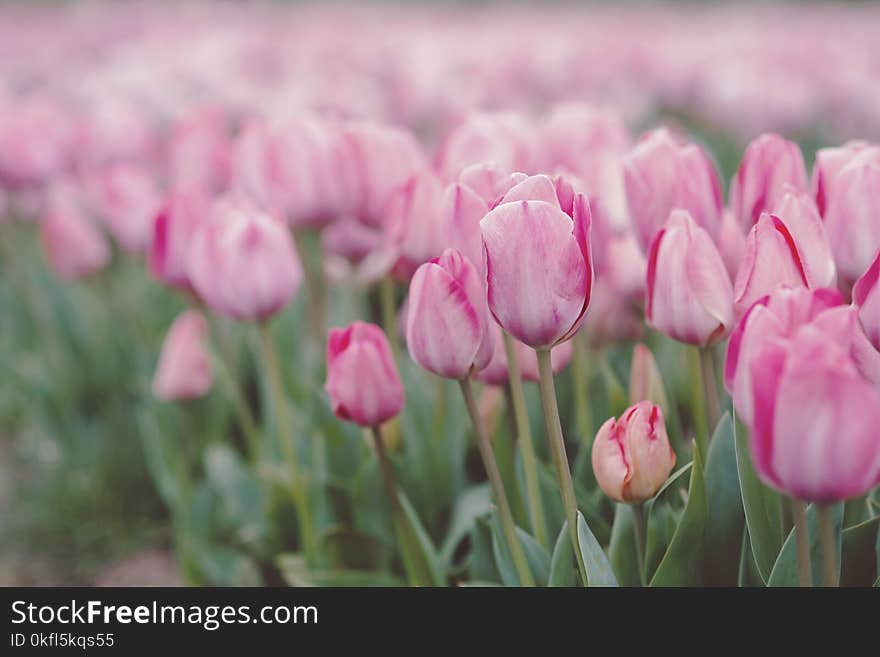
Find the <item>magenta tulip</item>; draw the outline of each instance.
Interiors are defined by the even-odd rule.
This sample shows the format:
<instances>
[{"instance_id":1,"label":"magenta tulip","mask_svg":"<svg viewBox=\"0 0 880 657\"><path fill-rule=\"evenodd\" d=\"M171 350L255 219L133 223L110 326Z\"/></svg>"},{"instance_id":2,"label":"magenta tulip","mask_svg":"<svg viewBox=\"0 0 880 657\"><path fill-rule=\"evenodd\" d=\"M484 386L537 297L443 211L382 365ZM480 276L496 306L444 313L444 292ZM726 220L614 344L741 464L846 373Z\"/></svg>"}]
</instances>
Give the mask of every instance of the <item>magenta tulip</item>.
<instances>
[{"instance_id":1,"label":"magenta tulip","mask_svg":"<svg viewBox=\"0 0 880 657\"><path fill-rule=\"evenodd\" d=\"M767 342L751 360L751 383L754 406L750 444L753 461L760 477L768 484L797 499L821 503L829 503L861 495L880 483L880 443L877 439L877 428L880 424L880 388L864 379L847 351L814 326L808 325L798 330L790 340Z\"/></svg>"},{"instance_id":2,"label":"magenta tulip","mask_svg":"<svg viewBox=\"0 0 880 657\"><path fill-rule=\"evenodd\" d=\"M152 275L158 280L170 286L189 291L191 286L187 272L187 264L194 233L197 227L207 216L210 210L210 204L200 191L193 190L188 192L180 192L171 194L157 216L153 228L153 238L149 253L149 264Z\"/></svg>"},{"instance_id":3,"label":"magenta tulip","mask_svg":"<svg viewBox=\"0 0 880 657\"><path fill-rule=\"evenodd\" d=\"M853 289L853 303L858 307L859 317L867 335L875 348L880 350L880 286L878 282L880 278L880 250L866 272L858 279Z\"/></svg>"},{"instance_id":4,"label":"magenta tulip","mask_svg":"<svg viewBox=\"0 0 880 657\"><path fill-rule=\"evenodd\" d=\"M666 225L655 236L648 254L646 318L649 324L670 337L679 341L704 347L723 339L733 326L733 288L720 254L707 231L696 224L687 211L675 209Z\"/></svg>"},{"instance_id":5,"label":"magenta tulip","mask_svg":"<svg viewBox=\"0 0 880 657\"><path fill-rule=\"evenodd\" d=\"M487 279L489 308L498 323L515 338L534 348L547 348L569 339L581 325L590 300L593 274L589 242L591 216L586 198L580 194L574 194L564 212L553 181L545 176L534 176L513 187L495 208L481 220L481 228Z\"/></svg>"},{"instance_id":6,"label":"magenta tulip","mask_svg":"<svg viewBox=\"0 0 880 657\"><path fill-rule=\"evenodd\" d=\"M218 201L207 219L198 226L193 237L187 268L187 274L196 292L211 309L223 315L246 321L262 321L282 309L298 289L302 276L302 268L287 227L282 221L243 201L230 199Z\"/></svg>"},{"instance_id":7,"label":"magenta tulip","mask_svg":"<svg viewBox=\"0 0 880 657\"><path fill-rule=\"evenodd\" d=\"M459 252L448 248L442 255L420 266L411 280L408 302L406 340L410 355L419 365L440 376L457 379L463 379L486 366L492 357L493 348L485 297L485 290L476 267Z\"/></svg>"},{"instance_id":8,"label":"magenta tulip","mask_svg":"<svg viewBox=\"0 0 880 657\"><path fill-rule=\"evenodd\" d=\"M175 319L164 340L159 360L152 384L153 395L158 399L165 401L176 401L193 399L205 396L211 389L214 377L212 361L207 346L209 331L206 320L198 311L190 310L184 312Z\"/></svg>"},{"instance_id":9,"label":"magenta tulip","mask_svg":"<svg viewBox=\"0 0 880 657\"><path fill-rule=\"evenodd\" d=\"M327 349L327 377L326 388L334 414L341 419L365 426L378 425L396 416L404 406L404 390L386 336L378 326L358 321L344 329L332 329L329 335Z\"/></svg>"},{"instance_id":10,"label":"magenta tulip","mask_svg":"<svg viewBox=\"0 0 880 657\"><path fill-rule=\"evenodd\" d=\"M773 212L788 188L792 188L798 193L808 193L807 175L800 148L796 143L788 141L776 134L763 134L750 143L745 152L743 158L731 184L730 193L731 209L744 231L748 231L764 212Z\"/></svg>"},{"instance_id":11,"label":"magenta tulip","mask_svg":"<svg viewBox=\"0 0 880 657\"><path fill-rule=\"evenodd\" d=\"M40 225L40 237L46 259L54 271L60 278L70 280L90 275L104 268L109 261L111 256L107 241L100 229L84 214L76 196L75 190L67 184L57 184L51 193L46 215Z\"/></svg>"},{"instance_id":12,"label":"magenta tulip","mask_svg":"<svg viewBox=\"0 0 880 657\"><path fill-rule=\"evenodd\" d=\"M664 226L673 210L680 209L688 211L696 224L706 230L713 239L717 234L722 208L721 187L715 168L701 148L695 144L679 144L666 129L660 128L644 135L624 163L624 181L628 208L639 243L646 250L657 232Z\"/></svg>"},{"instance_id":13,"label":"magenta tulip","mask_svg":"<svg viewBox=\"0 0 880 657\"><path fill-rule=\"evenodd\" d=\"M652 498L667 479L676 461L676 456L669 443L661 408L648 401L640 401L626 410L619 419L609 418L600 428L594 440L592 450L592 466L598 484L606 495L618 502L637 503Z\"/></svg>"}]
</instances>

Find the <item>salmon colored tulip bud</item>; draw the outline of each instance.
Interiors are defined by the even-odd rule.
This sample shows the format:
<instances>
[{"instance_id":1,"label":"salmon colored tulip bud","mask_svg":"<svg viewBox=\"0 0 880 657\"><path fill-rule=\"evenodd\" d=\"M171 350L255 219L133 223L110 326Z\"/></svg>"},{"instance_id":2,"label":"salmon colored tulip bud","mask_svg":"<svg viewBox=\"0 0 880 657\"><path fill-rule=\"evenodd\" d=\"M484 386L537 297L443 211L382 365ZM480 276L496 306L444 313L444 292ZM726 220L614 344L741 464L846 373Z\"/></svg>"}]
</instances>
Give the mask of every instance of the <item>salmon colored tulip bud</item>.
<instances>
[{"instance_id":1,"label":"salmon colored tulip bud","mask_svg":"<svg viewBox=\"0 0 880 657\"><path fill-rule=\"evenodd\" d=\"M60 278L70 280L90 275L102 269L110 260L110 251L104 234L82 211L72 189L63 183L64 191L57 184L55 190L51 192L46 215L40 226L40 235L45 257L53 270Z\"/></svg>"},{"instance_id":2,"label":"salmon colored tulip bud","mask_svg":"<svg viewBox=\"0 0 880 657\"><path fill-rule=\"evenodd\" d=\"M545 176L534 176L511 189L497 206L481 220L484 260L487 275L489 308L498 323L515 338L534 348L550 347L571 338L580 326L590 301L593 273L589 239L591 216L586 198L580 194L573 195L570 215L562 210L553 181ZM540 200L517 200L524 198Z\"/></svg>"},{"instance_id":3,"label":"salmon colored tulip bud","mask_svg":"<svg viewBox=\"0 0 880 657\"><path fill-rule=\"evenodd\" d=\"M648 400L658 405L663 409L669 409L669 405L661 375L655 359L649 348L641 343L637 343L634 348L630 370L629 393L630 402L635 403L639 400Z\"/></svg>"},{"instance_id":4,"label":"salmon colored tulip bud","mask_svg":"<svg viewBox=\"0 0 880 657\"><path fill-rule=\"evenodd\" d=\"M780 201L787 188L792 187L798 193L808 193L807 173L799 146L795 143L787 140L776 134L769 133L759 137L750 143L745 152L743 158L731 184L730 195L731 209L744 231L748 231L764 212L772 212Z\"/></svg>"},{"instance_id":5,"label":"salmon colored tulip bud","mask_svg":"<svg viewBox=\"0 0 880 657\"><path fill-rule=\"evenodd\" d=\"M751 425L750 449L757 472L766 483L797 499L821 503L840 501L864 494L880 482L880 443L877 439L877 428L880 424L880 388L864 379L847 351L814 326L808 325L801 328L790 340L769 342L760 349L750 363L754 415Z\"/></svg>"},{"instance_id":6,"label":"salmon colored tulip bud","mask_svg":"<svg viewBox=\"0 0 880 657\"><path fill-rule=\"evenodd\" d=\"M197 227L193 237L187 268L187 274L196 292L211 309L223 315L245 321L262 321L282 309L299 288L302 276L301 264L286 225L280 220L242 200L220 200L212 210L211 215Z\"/></svg>"},{"instance_id":7,"label":"salmon colored tulip bud","mask_svg":"<svg viewBox=\"0 0 880 657\"><path fill-rule=\"evenodd\" d=\"M172 193L156 218L153 228L153 237L149 255L149 265L152 275L158 280L168 285L185 290L191 289L187 271L187 262L194 232L199 223L206 218L210 210L210 204L201 192L195 191Z\"/></svg>"},{"instance_id":8,"label":"salmon colored tulip bud","mask_svg":"<svg viewBox=\"0 0 880 657\"><path fill-rule=\"evenodd\" d=\"M822 222L808 197L786 194L781 201L777 214L763 214L747 236L746 252L735 283L735 307L737 315L741 315L757 300L783 284L791 287L804 286L812 289L832 286L836 279L836 270Z\"/></svg>"},{"instance_id":9,"label":"salmon colored tulip bud","mask_svg":"<svg viewBox=\"0 0 880 657\"><path fill-rule=\"evenodd\" d=\"M688 211L695 223L707 231L712 238L716 237L722 209L721 188L715 168L701 148L695 144L678 144L667 130L662 128L645 134L624 162L624 180L627 203L638 240L643 249L647 249L657 231L663 227L673 210L680 209Z\"/></svg>"},{"instance_id":10,"label":"salmon colored tulip bud","mask_svg":"<svg viewBox=\"0 0 880 657\"><path fill-rule=\"evenodd\" d=\"M329 396L334 414L341 419L365 426L378 425L396 416L404 406L404 390L386 336L378 326L358 321L344 329L332 329L328 337L327 356L327 380L325 388Z\"/></svg>"},{"instance_id":11,"label":"salmon colored tulip bud","mask_svg":"<svg viewBox=\"0 0 880 657\"><path fill-rule=\"evenodd\" d=\"M91 202L99 217L116 242L126 251L134 253L144 252L149 248L153 234L153 225L162 203L161 195L157 184L150 174L142 168L132 164L119 164L98 174L89 181Z\"/></svg>"},{"instance_id":12,"label":"salmon colored tulip bud","mask_svg":"<svg viewBox=\"0 0 880 657\"><path fill-rule=\"evenodd\" d=\"M867 270L880 246L880 147L874 147L861 152L834 177L833 183L828 186L824 219L832 250L841 278L848 283L854 282L861 274Z\"/></svg>"},{"instance_id":13,"label":"salmon colored tulip bud","mask_svg":"<svg viewBox=\"0 0 880 657\"><path fill-rule=\"evenodd\" d=\"M853 289L853 304L858 307L859 317L867 335L874 347L880 351L880 286L878 282L880 278L880 250L866 272L858 279Z\"/></svg>"},{"instance_id":14,"label":"salmon colored tulip bud","mask_svg":"<svg viewBox=\"0 0 880 657\"><path fill-rule=\"evenodd\" d=\"M202 314L194 310L184 312L175 319L164 340L159 360L152 384L153 395L158 399L165 401L175 401L192 399L205 396L211 389L213 382L213 367L210 355L206 345L209 334L208 324Z\"/></svg>"},{"instance_id":15,"label":"salmon colored tulip bud","mask_svg":"<svg viewBox=\"0 0 880 657\"><path fill-rule=\"evenodd\" d=\"M474 375L476 379L488 385L500 386L506 384L509 379L508 364L502 330L495 322L491 322L493 339L493 352L491 360L486 367ZM514 345L521 376L524 381L539 382L539 372L536 354L535 350L514 339ZM566 341L553 348L551 352L551 367L554 374L561 372L570 362L573 355L573 345L572 341Z\"/></svg>"},{"instance_id":16,"label":"salmon colored tulip bud","mask_svg":"<svg viewBox=\"0 0 880 657\"><path fill-rule=\"evenodd\" d=\"M422 367L442 377L462 379L485 367L491 359L493 347L485 298L485 291L476 267L459 252L448 248L442 255L420 266L413 277L408 298L406 340L410 355Z\"/></svg>"},{"instance_id":17,"label":"salmon colored tulip bud","mask_svg":"<svg viewBox=\"0 0 880 657\"><path fill-rule=\"evenodd\" d=\"M646 320L651 326L678 341L700 346L708 346L724 338L733 326L733 288L720 254L707 231L697 225L686 211L675 210L664 228L657 233L648 254Z\"/></svg>"},{"instance_id":18,"label":"salmon colored tulip bud","mask_svg":"<svg viewBox=\"0 0 880 657\"><path fill-rule=\"evenodd\" d=\"M611 417L601 426L595 438L592 449L592 465L597 482L605 494L618 502L637 503L652 498L667 479L677 459L669 443L661 408L648 401L640 401L625 411L618 421Z\"/></svg>"},{"instance_id":19,"label":"salmon colored tulip bud","mask_svg":"<svg viewBox=\"0 0 880 657\"><path fill-rule=\"evenodd\" d=\"M746 246L746 235L739 223L735 219L731 211L725 210L722 216L717 242L719 251L732 281L736 280L739 268L745 256Z\"/></svg>"},{"instance_id":20,"label":"salmon colored tulip bud","mask_svg":"<svg viewBox=\"0 0 880 657\"><path fill-rule=\"evenodd\" d=\"M833 147L820 149L816 152L812 178L812 191L819 213L824 217L827 207L828 200L833 193L833 188L836 178L840 171L857 157L873 147L868 141L852 140L839 147Z\"/></svg>"}]
</instances>

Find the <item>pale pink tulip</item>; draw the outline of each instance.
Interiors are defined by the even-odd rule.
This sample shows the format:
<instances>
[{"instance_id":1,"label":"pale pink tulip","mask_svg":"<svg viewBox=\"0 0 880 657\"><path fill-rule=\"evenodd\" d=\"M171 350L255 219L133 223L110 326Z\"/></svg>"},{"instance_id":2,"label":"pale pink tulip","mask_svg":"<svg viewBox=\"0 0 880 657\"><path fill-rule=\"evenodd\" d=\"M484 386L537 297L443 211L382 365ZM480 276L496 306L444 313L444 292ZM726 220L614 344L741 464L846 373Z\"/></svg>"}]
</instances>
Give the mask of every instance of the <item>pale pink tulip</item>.
<instances>
[{"instance_id":1,"label":"pale pink tulip","mask_svg":"<svg viewBox=\"0 0 880 657\"><path fill-rule=\"evenodd\" d=\"M116 242L125 250L131 253L142 253L148 249L152 240L155 219L162 205L162 197L158 186L152 175L142 167L132 164L118 164L94 175L89 181L89 187L91 206Z\"/></svg>"},{"instance_id":2,"label":"pale pink tulip","mask_svg":"<svg viewBox=\"0 0 880 657\"><path fill-rule=\"evenodd\" d=\"M44 255L55 273L61 278L70 280L90 275L104 268L111 258L110 250L106 239L100 229L86 216L81 207L74 188L69 183L57 183L51 193L46 215L40 225L40 234Z\"/></svg>"},{"instance_id":3,"label":"pale pink tulip","mask_svg":"<svg viewBox=\"0 0 880 657\"><path fill-rule=\"evenodd\" d=\"M187 272L187 264L194 233L198 224L205 220L210 210L210 204L200 191L193 191L172 193L168 198L155 219L153 237L149 253L149 265L152 276L166 284L184 290L190 290L191 286Z\"/></svg>"},{"instance_id":4,"label":"pale pink tulip","mask_svg":"<svg viewBox=\"0 0 880 657\"><path fill-rule=\"evenodd\" d=\"M858 308L860 320L870 340L875 348L880 350L880 286L878 282L880 278L880 250L878 255L865 273L858 279L853 288L853 302Z\"/></svg>"},{"instance_id":5,"label":"pale pink tulip","mask_svg":"<svg viewBox=\"0 0 880 657\"><path fill-rule=\"evenodd\" d=\"M197 310L187 310L177 317L166 335L152 383L153 396L164 401L176 401L193 399L205 396L211 389L214 377L212 361L207 346L209 331L206 320Z\"/></svg>"}]
</instances>

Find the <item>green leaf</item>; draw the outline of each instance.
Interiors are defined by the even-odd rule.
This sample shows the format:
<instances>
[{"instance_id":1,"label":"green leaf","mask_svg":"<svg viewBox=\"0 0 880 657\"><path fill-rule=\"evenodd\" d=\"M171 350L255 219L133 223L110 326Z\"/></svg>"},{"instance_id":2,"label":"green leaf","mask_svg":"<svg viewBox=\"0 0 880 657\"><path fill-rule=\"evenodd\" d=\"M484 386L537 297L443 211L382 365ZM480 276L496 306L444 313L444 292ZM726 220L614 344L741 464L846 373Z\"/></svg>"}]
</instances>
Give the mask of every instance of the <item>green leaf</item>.
<instances>
[{"instance_id":1,"label":"green leaf","mask_svg":"<svg viewBox=\"0 0 880 657\"><path fill-rule=\"evenodd\" d=\"M493 582L496 587L501 580L501 576L497 569L492 544L492 530L487 516L477 519L470 532L471 548L469 571L472 581Z\"/></svg>"},{"instance_id":2,"label":"green leaf","mask_svg":"<svg viewBox=\"0 0 880 657\"><path fill-rule=\"evenodd\" d=\"M353 570L309 570L306 566L304 556L297 553L284 553L275 558L283 580L291 586L304 587L328 586L335 587L399 587L406 586L404 582L390 573L379 571Z\"/></svg>"},{"instance_id":3,"label":"green leaf","mask_svg":"<svg viewBox=\"0 0 880 657\"><path fill-rule=\"evenodd\" d=\"M737 585L740 587L764 587L764 582L758 573L754 558L753 551L749 541L748 529L744 527L742 535Z\"/></svg>"},{"instance_id":4,"label":"green leaf","mask_svg":"<svg viewBox=\"0 0 880 657\"><path fill-rule=\"evenodd\" d=\"M515 527L516 534L523 547L529 567L538 586L547 586L550 570L550 557L545 549L530 535L519 527ZM492 516L492 543L495 560L503 582L507 586L522 586L517 574L500 526L500 521L495 511Z\"/></svg>"},{"instance_id":5,"label":"green leaf","mask_svg":"<svg viewBox=\"0 0 880 657\"><path fill-rule=\"evenodd\" d=\"M572 587L577 585L577 575L573 549L566 522L565 521L556 541L551 559L548 586L553 587Z\"/></svg>"},{"instance_id":6,"label":"green leaf","mask_svg":"<svg viewBox=\"0 0 880 657\"><path fill-rule=\"evenodd\" d=\"M633 528L633 516L631 507L626 504L618 503L616 505L609 548L609 558L616 576L621 586L639 586L641 582L639 576L637 558Z\"/></svg>"},{"instance_id":7,"label":"green leaf","mask_svg":"<svg viewBox=\"0 0 880 657\"><path fill-rule=\"evenodd\" d=\"M725 413L716 428L709 447L705 477L708 499L708 514L703 553L703 583L707 585L724 586L735 586L737 582L741 538L745 520L737 471L733 422L729 413Z\"/></svg>"},{"instance_id":8,"label":"green leaf","mask_svg":"<svg viewBox=\"0 0 880 657\"><path fill-rule=\"evenodd\" d=\"M699 452L695 451L686 506L669 546L650 583L651 586L682 586L700 584L700 569L695 564L695 555L702 555L708 518L708 503L703 470Z\"/></svg>"},{"instance_id":9,"label":"green leaf","mask_svg":"<svg viewBox=\"0 0 880 657\"><path fill-rule=\"evenodd\" d=\"M778 587L776 586L798 587L798 568L795 529L792 528L781 550L767 582L767 586ZM820 543L816 504L808 505L806 513L809 539L812 575L814 586L821 586L823 582L823 558ZM833 529L836 545L836 554L840 556L841 534L843 515L843 503L834 504L832 511Z\"/></svg>"},{"instance_id":10,"label":"green leaf","mask_svg":"<svg viewBox=\"0 0 880 657\"><path fill-rule=\"evenodd\" d=\"M880 515L846 529L842 532L841 565L841 586L870 586L878 574L878 549L880 549L880 534L878 530L880 526Z\"/></svg>"},{"instance_id":11,"label":"green leaf","mask_svg":"<svg viewBox=\"0 0 880 657\"><path fill-rule=\"evenodd\" d=\"M783 536L780 511L781 507L781 497L761 482L753 466L745 432L735 431L736 454L737 468L746 523L757 569L763 581L767 582L781 548Z\"/></svg>"},{"instance_id":12,"label":"green leaf","mask_svg":"<svg viewBox=\"0 0 880 657\"><path fill-rule=\"evenodd\" d=\"M429 569L431 578L435 586L445 586L446 582L444 571L437 553L430 538L424 528L417 514L405 494L401 490L400 501L407 521L416 539L421 556Z\"/></svg>"},{"instance_id":13,"label":"green leaf","mask_svg":"<svg viewBox=\"0 0 880 657\"><path fill-rule=\"evenodd\" d=\"M476 519L489 513L492 508L489 483L485 483L471 487L463 491L457 499L443 544L440 551L441 561L448 567L452 560L455 551L459 544L471 530Z\"/></svg>"},{"instance_id":14,"label":"green leaf","mask_svg":"<svg viewBox=\"0 0 880 657\"><path fill-rule=\"evenodd\" d=\"M608 559L589 527L582 513L578 511L578 542L586 570L589 586L594 587L616 587L618 584Z\"/></svg>"}]
</instances>

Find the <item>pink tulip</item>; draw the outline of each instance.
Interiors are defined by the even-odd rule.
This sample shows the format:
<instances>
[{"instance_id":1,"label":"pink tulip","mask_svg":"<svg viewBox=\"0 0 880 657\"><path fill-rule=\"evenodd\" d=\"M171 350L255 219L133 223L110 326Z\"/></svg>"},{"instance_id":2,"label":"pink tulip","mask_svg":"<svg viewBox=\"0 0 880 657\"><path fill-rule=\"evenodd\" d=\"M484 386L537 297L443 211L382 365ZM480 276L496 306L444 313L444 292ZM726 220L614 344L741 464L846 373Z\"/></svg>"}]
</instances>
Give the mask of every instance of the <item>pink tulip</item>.
<instances>
[{"instance_id":1,"label":"pink tulip","mask_svg":"<svg viewBox=\"0 0 880 657\"><path fill-rule=\"evenodd\" d=\"M848 283L854 282L868 268L880 246L880 147L873 147L862 151L843 167L826 187L825 224L834 257L842 279Z\"/></svg>"},{"instance_id":2,"label":"pink tulip","mask_svg":"<svg viewBox=\"0 0 880 657\"><path fill-rule=\"evenodd\" d=\"M74 189L67 183L57 183L50 195L47 213L40 227L40 236L45 256L51 267L60 278L70 280L90 275L102 269L110 260L110 251L106 239L101 231L83 212L80 206Z\"/></svg>"},{"instance_id":3,"label":"pink tulip","mask_svg":"<svg viewBox=\"0 0 880 657\"><path fill-rule=\"evenodd\" d=\"M668 410L668 403L662 378L659 368L650 349L642 343L637 343L634 348L630 369L629 396L630 401L634 403L639 400L648 400Z\"/></svg>"},{"instance_id":4,"label":"pink tulip","mask_svg":"<svg viewBox=\"0 0 880 657\"><path fill-rule=\"evenodd\" d=\"M820 148L816 153L812 177L812 191L820 214L824 217L827 207L827 201L833 194L833 187L837 176L842 169L856 158L872 147L868 141L852 140L839 147Z\"/></svg>"},{"instance_id":5,"label":"pink tulip","mask_svg":"<svg viewBox=\"0 0 880 657\"><path fill-rule=\"evenodd\" d=\"M795 498L807 501L825 503L848 499L865 493L880 482L880 443L877 439L877 428L880 423L880 389L863 378L846 350L828 339L828 335L810 324L799 329L790 340L767 342L751 360L751 378L754 407L750 445L753 461L760 476L766 483Z\"/></svg>"},{"instance_id":6,"label":"pink tulip","mask_svg":"<svg viewBox=\"0 0 880 657\"><path fill-rule=\"evenodd\" d=\"M332 329L329 334L327 350L327 377L326 388L334 414L341 419L353 422L362 426L378 425L396 416L404 406L404 390L387 339L381 329L375 325L357 321L345 329Z\"/></svg>"},{"instance_id":7,"label":"pink tulip","mask_svg":"<svg viewBox=\"0 0 880 657\"><path fill-rule=\"evenodd\" d=\"M521 180L513 178L511 172L494 163L479 163L463 167L457 177L457 182L467 187L490 207L494 206L499 199L517 182Z\"/></svg>"},{"instance_id":8,"label":"pink tulip","mask_svg":"<svg viewBox=\"0 0 880 657\"><path fill-rule=\"evenodd\" d=\"M205 396L211 389L213 382L213 366L207 346L209 331L206 320L197 310L187 310L177 317L165 337L152 385L153 395L158 399L165 401L176 401L193 399Z\"/></svg>"},{"instance_id":9,"label":"pink tulip","mask_svg":"<svg viewBox=\"0 0 880 657\"><path fill-rule=\"evenodd\" d=\"M741 226L736 220L730 210L724 210L717 239L717 245L731 280L735 281L741 264L745 256L746 248L746 235Z\"/></svg>"},{"instance_id":10,"label":"pink tulip","mask_svg":"<svg viewBox=\"0 0 880 657\"><path fill-rule=\"evenodd\" d=\"M593 275L589 238L591 218L586 198L581 193L571 196L571 205L562 205L553 181L545 176L534 176L513 187L495 208L480 221L487 278L489 307L497 322L515 338L534 348L550 347L571 338L580 326L590 301Z\"/></svg>"},{"instance_id":11,"label":"pink tulip","mask_svg":"<svg viewBox=\"0 0 880 657\"><path fill-rule=\"evenodd\" d=\"M842 305L842 298L836 290L830 289L809 290L803 287L792 288L783 286L755 302L742 318L731 335L728 347L724 375L725 385L733 398L738 413L748 424L752 417L751 376L750 363L763 344L791 338L802 325L810 324L827 335L827 339L848 352L854 364L867 381L880 381L880 356L869 343L857 320L855 308Z\"/></svg>"},{"instance_id":12,"label":"pink tulip","mask_svg":"<svg viewBox=\"0 0 880 657\"><path fill-rule=\"evenodd\" d=\"M705 347L723 339L733 326L733 288L720 254L707 231L697 225L685 210L674 210L666 224L655 236L648 254L646 319L651 326L679 341Z\"/></svg>"},{"instance_id":13,"label":"pink tulip","mask_svg":"<svg viewBox=\"0 0 880 657\"><path fill-rule=\"evenodd\" d=\"M793 287L802 286L810 288L828 287L834 283L836 276L835 268L822 224L809 198L802 196L786 195L779 207L780 215L763 214L747 236L745 255L735 282L735 308L738 316L742 315L755 301L782 285Z\"/></svg>"},{"instance_id":14,"label":"pink tulip","mask_svg":"<svg viewBox=\"0 0 880 657\"><path fill-rule=\"evenodd\" d=\"M488 162L508 171L532 171L535 163L535 145L533 141L534 130L522 116L511 112L473 113L444 140L438 156L438 168L448 180L455 179L464 168L470 165Z\"/></svg>"},{"instance_id":15,"label":"pink tulip","mask_svg":"<svg viewBox=\"0 0 880 657\"><path fill-rule=\"evenodd\" d=\"M0 103L0 185L13 189L32 187L43 185L57 176L70 172L75 136L74 124L69 114L63 110L59 103L46 96L31 95Z\"/></svg>"},{"instance_id":16,"label":"pink tulip","mask_svg":"<svg viewBox=\"0 0 880 657\"><path fill-rule=\"evenodd\" d=\"M459 252L448 248L442 255L420 266L412 278L408 302L406 340L410 355L421 366L440 376L457 379L462 379L486 366L491 358L493 349L484 289L477 268Z\"/></svg>"},{"instance_id":17,"label":"pink tulip","mask_svg":"<svg viewBox=\"0 0 880 657\"><path fill-rule=\"evenodd\" d=\"M153 225L162 203L162 199L158 186L152 176L141 167L128 164L118 164L96 175L89 181L91 203L100 219L117 243L125 250L132 253L141 253L149 248L153 234Z\"/></svg>"},{"instance_id":18,"label":"pink tulip","mask_svg":"<svg viewBox=\"0 0 880 657\"><path fill-rule=\"evenodd\" d=\"M880 278L880 250L866 272L858 279L853 289L853 304L858 307L859 317L868 337L875 348L880 350L880 286L878 282Z\"/></svg>"},{"instance_id":19,"label":"pink tulip","mask_svg":"<svg viewBox=\"0 0 880 657\"><path fill-rule=\"evenodd\" d=\"M673 210L680 209L688 211L696 224L706 230L713 239L717 233L722 211L721 188L714 166L697 144L678 144L667 130L661 128L644 135L624 163L625 190L629 211L639 242L643 249L647 249L657 231L663 227Z\"/></svg>"},{"instance_id":20,"label":"pink tulip","mask_svg":"<svg viewBox=\"0 0 880 657\"><path fill-rule=\"evenodd\" d=\"M200 107L185 117L175 126L168 145L168 168L171 187L175 189L188 189L197 188L209 193L218 193L226 190L229 183L232 148L227 117L224 111L213 107Z\"/></svg>"},{"instance_id":21,"label":"pink tulip","mask_svg":"<svg viewBox=\"0 0 880 657\"><path fill-rule=\"evenodd\" d=\"M775 134L764 134L752 141L746 149L743 158L731 184L730 193L731 209L744 231L748 231L758 220L762 213L773 211L790 186L798 193L808 193L807 174L800 149L796 143L788 141Z\"/></svg>"},{"instance_id":22,"label":"pink tulip","mask_svg":"<svg viewBox=\"0 0 880 657\"><path fill-rule=\"evenodd\" d=\"M661 408L648 401L640 401L625 411L618 421L611 417L601 426L595 438L592 449L592 466L598 484L606 495L618 502L637 503L652 498L667 479L676 461L676 456L669 443Z\"/></svg>"},{"instance_id":23,"label":"pink tulip","mask_svg":"<svg viewBox=\"0 0 880 657\"><path fill-rule=\"evenodd\" d=\"M180 192L171 194L157 216L153 227L154 231L149 254L149 264L152 275L158 280L166 284L186 291L192 289L187 272L187 263L194 233L197 227L206 217L210 210L210 205L201 192L193 190L189 192Z\"/></svg>"},{"instance_id":24,"label":"pink tulip","mask_svg":"<svg viewBox=\"0 0 880 657\"><path fill-rule=\"evenodd\" d=\"M205 303L218 313L243 321L262 321L282 309L296 292L301 282L302 268L289 233L283 222L246 202L237 200L223 200L218 202L207 219L199 224L193 235L186 272L193 287Z\"/></svg>"},{"instance_id":25,"label":"pink tulip","mask_svg":"<svg viewBox=\"0 0 880 657\"><path fill-rule=\"evenodd\" d=\"M474 264L482 270L482 241L480 222L489 211L490 207L481 196L466 184L459 182L448 186L443 195L440 208L440 221L443 227L445 241L453 248L457 249Z\"/></svg>"},{"instance_id":26,"label":"pink tulip","mask_svg":"<svg viewBox=\"0 0 880 657\"><path fill-rule=\"evenodd\" d=\"M493 349L491 360L487 366L475 374L476 379L488 385L500 386L506 384L509 379L508 364L502 330L496 322L491 322ZM539 374L536 351L516 340L513 341L521 376L524 381L539 382ZM570 340L555 346L551 352L551 367L554 374L561 372L570 362L573 355L573 344Z\"/></svg>"}]
</instances>

